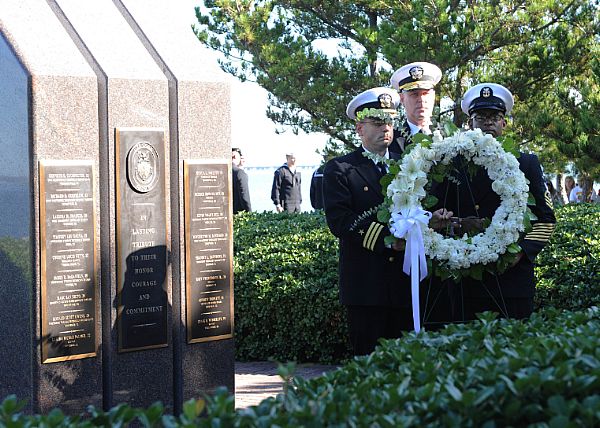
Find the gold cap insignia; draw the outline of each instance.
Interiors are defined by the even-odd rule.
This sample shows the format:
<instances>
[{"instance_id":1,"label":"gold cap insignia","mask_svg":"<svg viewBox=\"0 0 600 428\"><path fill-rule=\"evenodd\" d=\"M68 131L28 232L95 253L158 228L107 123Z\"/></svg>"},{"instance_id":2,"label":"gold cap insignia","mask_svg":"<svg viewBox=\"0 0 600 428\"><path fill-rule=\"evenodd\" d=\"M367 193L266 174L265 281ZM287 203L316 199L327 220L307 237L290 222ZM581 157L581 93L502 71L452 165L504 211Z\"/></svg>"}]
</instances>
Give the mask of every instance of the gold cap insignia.
<instances>
[{"instance_id":1,"label":"gold cap insignia","mask_svg":"<svg viewBox=\"0 0 600 428\"><path fill-rule=\"evenodd\" d=\"M384 94L379 95L378 99L381 108L392 108L392 97L391 95L387 93L382 93Z\"/></svg>"},{"instance_id":2,"label":"gold cap insignia","mask_svg":"<svg viewBox=\"0 0 600 428\"><path fill-rule=\"evenodd\" d=\"M410 69L409 72L410 75L413 80L418 80L422 78L423 74L423 68L420 66L415 66Z\"/></svg>"},{"instance_id":3,"label":"gold cap insignia","mask_svg":"<svg viewBox=\"0 0 600 428\"><path fill-rule=\"evenodd\" d=\"M493 90L489 87L483 87L481 90L481 97L487 98L493 95Z\"/></svg>"}]
</instances>

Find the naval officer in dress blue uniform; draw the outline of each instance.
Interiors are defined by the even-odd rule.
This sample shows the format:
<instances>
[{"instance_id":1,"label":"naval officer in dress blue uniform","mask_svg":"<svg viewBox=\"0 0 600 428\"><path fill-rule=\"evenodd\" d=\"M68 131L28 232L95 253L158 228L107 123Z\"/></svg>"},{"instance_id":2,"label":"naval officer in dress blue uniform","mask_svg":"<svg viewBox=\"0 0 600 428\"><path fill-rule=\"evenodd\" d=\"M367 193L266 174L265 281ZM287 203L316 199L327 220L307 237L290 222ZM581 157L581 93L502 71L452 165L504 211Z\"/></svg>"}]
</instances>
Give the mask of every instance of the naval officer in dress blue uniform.
<instances>
[{"instance_id":1,"label":"naval officer in dress blue uniform","mask_svg":"<svg viewBox=\"0 0 600 428\"><path fill-rule=\"evenodd\" d=\"M324 206L328 225L331 231L339 240L339 290L341 303L347 307L350 340L355 354L360 355L372 352L379 338L397 338L405 331L413 329L409 277L402 272L402 243L386 246L383 239L390 234L386 224L377 221L376 214L370 211L383 202L380 182L386 167L362 155L366 151L395 159L399 156L387 150L393 138L393 121L399 101L397 92L389 88L380 87L367 90L358 95L348 104L346 112L349 118L356 121L356 131L362 143L358 149L344 156L334 158L326 164L323 175Z\"/></svg>"},{"instance_id":2,"label":"naval officer in dress blue uniform","mask_svg":"<svg viewBox=\"0 0 600 428\"><path fill-rule=\"evenodd\" d=\"M395 71L391 77L390 82L391 86L399 92L400 101L405 111L406 119L395 132L394 139L388 150L397 153L402 153L405 147L412 142L412 136L418 133L431 134L431 120L436 97L435 87L441 79L442 75L440 68L433 64L426 62L413 62L402 67Z\"/></svg>"},{"instance_id":3,"label":"naval officer in dress blue uniform","mask_svg":"<svg viewBox=\"0 0 600 428\"><path fill-rule=\"evenodd\" d=\"M532 222L533 229L519 240L521 251L512 265L502 274L485 273L482 281L464 280L456 286L454 296L460 299L456 306L455 317L458 321L474 319L477 312L494 311L505 317L521 319L529 316L533 309L533 299L535 290L534 271L534 262L536 256L548 242L556 222L549 193L546 187L541 167L536 154L520 153L518 160L520 169L529 182L529 191L536 202L529 207L537 219ZM446 211L444 217L451 215L461 218L491 219L500 204L500 198L492 189L491 180L483 168L479 168L474 176L469 175L465 167L460 165L459 160L453 179L432 187L432 193L439 199L438 208ZM483 132L496 137L501 136L507 124L506 117L510 112L514 104L514 99L510 91L502 85L491 83L481 83L470 88L464 95L461 105L463 112L469 116L468 123L470 129L480 128Z\"/></svg>"}]
</instances>

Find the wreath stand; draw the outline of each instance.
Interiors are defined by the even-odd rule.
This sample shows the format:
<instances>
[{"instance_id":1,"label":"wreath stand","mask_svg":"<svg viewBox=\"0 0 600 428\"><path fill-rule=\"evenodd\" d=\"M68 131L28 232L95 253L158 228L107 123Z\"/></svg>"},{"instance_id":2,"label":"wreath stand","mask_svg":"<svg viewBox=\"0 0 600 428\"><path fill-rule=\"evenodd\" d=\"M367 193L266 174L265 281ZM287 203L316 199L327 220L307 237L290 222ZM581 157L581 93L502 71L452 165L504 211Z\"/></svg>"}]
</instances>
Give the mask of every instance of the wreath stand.
<instances>
[{"instance_id":1,"label":"wreath stand","mask_svg":"<svg viewBox=\"0 0 600 428\"><path fill-rule=\"evenodd\" d=\"M475 311L468 309L468 318L465 309L464 287L462 278L457 284L452 279L440 280L432 275L426 280L427 284L421 294L421 305L424 309L422 315L422 325L429 330L437 330L450 323L463 323L473 320ZM488 309L499 313L501 317L506 318L510 317L497 273L489 274L480 281L468 277L469 286L474 287L477 282L485 290L494 307ZM466 183L470 197L474 204L474 197L470 184L470 180L463 167L458 162L454 162L461 176L458 180ZM450 236L454 236L454 224L450 222L443 234ZM442 205L447 207L447 195L450 184L446 182L446 191ZM458 207L458 215L460 218L460 207ZM493 282L489 284L492 277ZM477 211L476 207L472 208Z\"/></svg>"}]
</instances>

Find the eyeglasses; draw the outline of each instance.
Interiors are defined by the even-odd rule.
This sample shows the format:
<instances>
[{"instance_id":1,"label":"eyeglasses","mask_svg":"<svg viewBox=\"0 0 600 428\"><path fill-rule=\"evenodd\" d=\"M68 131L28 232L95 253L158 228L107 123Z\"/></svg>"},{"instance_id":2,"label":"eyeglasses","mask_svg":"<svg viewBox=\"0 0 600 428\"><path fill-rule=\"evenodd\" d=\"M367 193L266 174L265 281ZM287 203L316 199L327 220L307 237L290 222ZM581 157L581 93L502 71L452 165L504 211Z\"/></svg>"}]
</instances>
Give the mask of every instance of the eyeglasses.
<instances>
[{"instance_id":1,"label":"eyeglasses","mask_svg":"<svg viewBox=\"0 0 600 428\"><path fill-rule=\"evenodd\" d=\"M363 123L368 123L373 125L377 127L387 125L392 125L394 121L390 120L380 120L370 119L368 120L363 120Z\"/></svg>"},{"instance_id":2,"label":"eyeglasses","mask_svg":"<svg viewBox=\"0 0 600 428\"><path fill-rule=\"evenodd\" d=\"M479 122L485 122L489 120L494 121L492 122L497 122L503 119L504 119L504 115L499 113L495 113L497 114L487 115L476 114L472 116L472 120Z\"/></svg>"}]
</instances>

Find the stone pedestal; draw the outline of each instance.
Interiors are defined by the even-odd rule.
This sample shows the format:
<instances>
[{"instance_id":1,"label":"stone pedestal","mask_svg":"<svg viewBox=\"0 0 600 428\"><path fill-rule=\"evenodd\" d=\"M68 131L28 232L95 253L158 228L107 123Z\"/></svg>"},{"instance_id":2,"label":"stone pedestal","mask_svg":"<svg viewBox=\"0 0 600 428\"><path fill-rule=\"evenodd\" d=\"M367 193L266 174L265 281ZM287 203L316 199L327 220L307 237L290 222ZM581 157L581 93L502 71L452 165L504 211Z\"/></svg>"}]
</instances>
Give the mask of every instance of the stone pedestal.
<instances>
[{"instance_id":1,"label":"stone pedestal","mask_svg":"<svg viewBox=\"0 0 600 428\"><path fill-rule=\"evenodd\" d=\"M153 48L148 50L169 78L169 91L171 128L172 188L179 190L172 193L172 230L180 232L174 241L179 243L179 251L173 251L173 265L180 268L174 270L173 285L175 351L181 366L182 377L176 380L176 386L184 401L198 397L201 392L211 391L216 387L226 385L233 394L234 378L234 348L233 339L189 343L186 325L186 282L189 286L193 279L186 277L184 199L184 161L230 159L230 131L222 126L231 122L230 109L230 87L224 82L222 72L214 62L207 61L208 53L204 47L199 46L198 41L188 27L180 25L166 25L166 23L189 22L189 17L182 8L160 0L123 0L121 9L144 44Z\"/></svg>"},{"instance_id":2,"label":"stone pedestal","mask_svg":"<svg viewBox=\"0 0 600 428\"><path fill-rule=\"evenodd\" d=\"M234 374L231 215L229 188L230 124L229 88L216 66L206 61L203 49L190 30L191 17L164 1L130 1L26 0L8 2L0 17L0 227L0 302L4 328L0 332L0 363L13 369L0 374L0 396L13 393L28 400L30 411L45 412L56 406L68 413L79 413L91 404L108 408L124 401L138 408L160 400L172 411L180 411L182 402L225 385L232 391ZM190 221L190 210L211 210L212 233L198 232L198 225ZM184 177L187 164L199 166L196 181ZM210 267L191 251L212 251ZM186 194L186 189L211 189ZM190 323L204 328L192 331Z\"/></svg>"}]
</instances>

